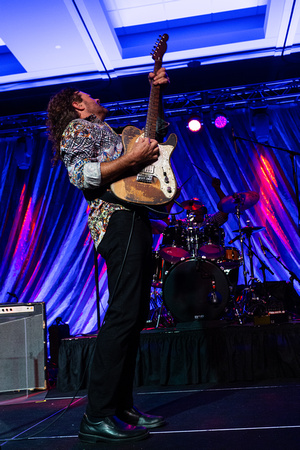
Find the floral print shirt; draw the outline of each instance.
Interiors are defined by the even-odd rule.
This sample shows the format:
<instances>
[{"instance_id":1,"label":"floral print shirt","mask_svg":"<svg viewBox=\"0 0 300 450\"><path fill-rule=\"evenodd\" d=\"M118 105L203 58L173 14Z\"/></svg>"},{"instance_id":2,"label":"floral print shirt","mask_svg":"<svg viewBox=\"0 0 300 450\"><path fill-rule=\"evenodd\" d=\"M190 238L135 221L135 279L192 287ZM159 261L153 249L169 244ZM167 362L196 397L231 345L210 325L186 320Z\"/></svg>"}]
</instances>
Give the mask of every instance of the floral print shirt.
<instances>
[{"instance_id":1,"label":"floral print shirt","mask_svg":"<svg viewBox=\"0 0 300 450\"><path fill-rule=\"evenodd\" d=\"M109 125L92 115L86 119L76 119L70 122L64 131L62 137L60 150L62 159L68 171L70 182L83 191L87 190L90 192L94 189L99 188L101 184L101 172L100 163L115 160L123 154L123 149L121 136L114 132ZM126 209L125 207L117 204L110 204L98 198L88 201L89 209L88 225L96 248L97 248L105 233L111 216L116 210Z\"/></svg>"}]
</instances>

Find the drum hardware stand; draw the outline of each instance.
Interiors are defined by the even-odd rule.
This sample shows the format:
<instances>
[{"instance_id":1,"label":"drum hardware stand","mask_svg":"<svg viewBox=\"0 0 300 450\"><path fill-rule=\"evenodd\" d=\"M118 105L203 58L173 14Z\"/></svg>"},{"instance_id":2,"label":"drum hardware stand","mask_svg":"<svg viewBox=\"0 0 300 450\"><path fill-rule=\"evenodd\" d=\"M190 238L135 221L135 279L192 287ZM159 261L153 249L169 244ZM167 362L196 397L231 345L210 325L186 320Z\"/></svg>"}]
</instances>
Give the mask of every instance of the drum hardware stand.
<instances>
[{"instance_id":1,"label":"drum hardware stand","mask_svg":"<svg viewBox=\"0 0 300 450\"><path fill-rule=\"evenodd\" d=\"M240 216L241 218L240 204L238 204L236 208L236 214L238 221L240 242L241 248L241 252L243 264L243 273L244 277L245 285L247 285L247 276L248 272L246 270L245 260L244 253L244 237L242 231L241 225L241 221Z\"/></svg>"},{"instance_id":2,"label":"drum hardware stand","mask_svg":"<svg viewBox=\"0 0 300 450\"><path fill-rule=\"evenodd\" d=\"M153 286L152 284L153 288L153 296L151 296L151 303L154 308L151 315L147 321L147 325L152 324L157 330L161 325L164 327L169 327L174 326L173 319L170 314L166 309L161 295L158 291L162 286ZM160 306L158 305L158 301L160 301Z\"/></svg>"},{"instance_id":3,"label":"drum hardware stand","mask_svg":"<svg viewBox=\"0 0 300 450\"><path fill-rule=\"evenodd\" d=\"M164 271L165 271L164 267L165 261L162 268L162 281L159 281L159 273L158 266L155 267L155 272L153 276L152 282L152 286L153 290L150 299L150 305L152 306L153 310L147 321L147 324L153 324L157 330L161 324L164 327L173 327L175 326L173 318L164 305L163 299L161 293L158 291L162 289L163 283ZM158 305L160 301L160 306Z\"/></svg>"},{"instance_id":4,"label":"drum hardware stand","mask_svg":"<svg viewBox=\"0 0 300 450\"><path fill-rule=\"evenodd\" d=\"M244 281L246 286L248 286L247 277L248 271L246 270L244 250L244 236L242 232L241 221L241 207L242 199L236 196L235 203L237 203L235 212L238 222L238 229L239 235L235 238L240 240L242 261ZM243 291L241 302L243 306L242 313L239 309L237 303L235 293L232 298L234 311L234 312L240 324L243 324L243 317L245 313L245 292L249 293L247 292L251 289L249 287L245 287ZM233 243L235 239L230 242Z\"/></svg>"},{"instance_id":5,"label":"drum hardware stand","mask_svg":"<svg viewBox=\"0 0 300 450\"><path fill-rule=\"evenodd\" d=\"M166 308L164 305L163 300L159 309L157 319L155 328L159 328L161 318L163 318L163 321L162 326L165 327L175 327L175 325L174 320L169 311L168 312Z\"/></svg>"},{"instance_id":6,"label":"drum hardware stand","mask_svg":"<svg viewBox=\"0 0 300 450\"><path fill-rule=\"evenodd\" d=\"M254 314L255 311L258 311L260 316L264 312L266 312L267 302L269 295L266 288L266 277L265 273L267 269L273 276L274 273L261 259L257 254L257 253L253 251L251 242L252 228L247 234L249 244L244 243L248 249L249 253L248 253L250 261L250 279L249 288L245 287L244 291L247 291L245 300L244 301L244 308L246 314ZM253 256L257 258L261 265L260 269L262 270L263 276L263 292L265 293L265 297L260 297L255 294L255 288L259 282L260 283L258 279L254 277ZM247 293L251 292L251 296L249 300Z\"/></svg>"},{"instance_id":7,"label":"drum hardware stand","mask_svg":"<svg viewBox=\"0 0 300 450\"><path fill-rule=\"evenodd\" d=\"M191 210L187 210L187 225L186 229L187 235L187 248L193 258L198 256L199 242L198 233L194 231L197 230L197 224L194 220L194 216L192 211Z\"/></svg>"},{"instance_id":8,"label":"drum hardware stand","mask_svg":"<svg viewBox=\"0 0 300 450\"><path fill-rule=\"evenodd\" d=\"M249 293L251 293L251 300L254 300L254 292L253 285L254 281L253 260L253 253L251 243L251 235L253 231L253 227L245 228L247 229L241 227L241 219L240 217L241 213L253 206L259 201L259 194L253 191L249 191L245 192L237 193L222 198L218 204L218 207L220 211L228 213L232 212L236 214L239 228L236 231L240 234L228 243L232 244L235 240L240 239L242 260L243 262L243 271L245 286L242 297L243 312L241 313L238 308L236 300L234 300L234 308L240 322L247 312L246 309L246 305L249 299ZM250 283L248 284L246 267L245 263L244 244L248 247L249 251L250 265ZM248 235L249 243L249 247L244 241L244 234Z\"/></svg>"}]
</instances>

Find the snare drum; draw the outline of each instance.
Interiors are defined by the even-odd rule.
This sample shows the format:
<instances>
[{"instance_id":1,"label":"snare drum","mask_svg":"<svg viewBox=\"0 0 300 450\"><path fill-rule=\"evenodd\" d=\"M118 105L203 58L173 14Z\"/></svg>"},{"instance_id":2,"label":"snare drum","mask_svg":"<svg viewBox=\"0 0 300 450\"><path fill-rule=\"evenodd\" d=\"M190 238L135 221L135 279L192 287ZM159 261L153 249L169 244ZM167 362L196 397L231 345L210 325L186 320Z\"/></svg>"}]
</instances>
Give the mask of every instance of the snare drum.
<instances>
[{"instance_id":1,"label":"snare drum","mask_svg":"<svg viewBox=\"0 0 300 450\"><path fill-rule=\"evenodd\" d=\"M190 253L187 248L187 235L186 228L179 222L174 225L167 227L165 231L164 229L162 243L159 252L163 259L174 264L182 259L189 257Z\"/></svg>"}]
</instances>

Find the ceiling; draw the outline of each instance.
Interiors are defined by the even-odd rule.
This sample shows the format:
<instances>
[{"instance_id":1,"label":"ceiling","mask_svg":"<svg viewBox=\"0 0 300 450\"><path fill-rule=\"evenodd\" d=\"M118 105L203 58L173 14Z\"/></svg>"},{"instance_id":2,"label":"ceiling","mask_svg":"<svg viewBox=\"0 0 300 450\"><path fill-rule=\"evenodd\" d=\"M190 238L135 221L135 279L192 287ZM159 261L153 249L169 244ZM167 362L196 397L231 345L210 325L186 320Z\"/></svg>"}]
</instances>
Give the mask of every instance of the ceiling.
<instances>
[{"instance_id":1,"label":"ceiling","mask_svg":"<svg viewBox=\"0 0 300 450\"><path fill-rule=\"evenodd\" d=\"M165 33L169 34L168 47L163 59L163 64L172 75L171 92L206 89L298 77L300 42L300 0L67 0L0 0L0 99L1 115L41 110L45 108L50 95L61 87L71 83L92 93L101 90L101 101L134 98L139 98L147 94L148 86L144 75L154 66L150 52L159 36Z\"/></svg>"}]
</instances>

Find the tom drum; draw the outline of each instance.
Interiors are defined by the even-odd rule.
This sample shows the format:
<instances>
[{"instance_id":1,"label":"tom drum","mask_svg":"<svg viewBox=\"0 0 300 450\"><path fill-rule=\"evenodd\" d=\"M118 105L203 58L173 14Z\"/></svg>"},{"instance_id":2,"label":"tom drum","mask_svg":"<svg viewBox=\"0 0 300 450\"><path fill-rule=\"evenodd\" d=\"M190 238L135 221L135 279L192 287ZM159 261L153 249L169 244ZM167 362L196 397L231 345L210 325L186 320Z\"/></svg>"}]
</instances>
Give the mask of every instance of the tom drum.
<instances>
[{"instance_id":1,"label":"tom drum","mask_svg":"<svg viewBox=\"0 0 300 450\"><path fill-rule=\"evenodd\" d=\"M242 262L242 258L240 252L237 248L233 247L225 247L224 250L224 254L222 258L218 259L217 264L221 267L225 269L232 269L240 266Z\"/></svg>"},{"instance_id":2,"label":"tom drum","mask_svg":"<svg viewBox=\"0 0 300 450\"><path fill-rule=\"evenodd\" d=\"M163 237L162 244L160 248L159 252L163 259L174 264L182 259L186 258L191 256L186 246L187 244L186 228L178 222L176 225L169 226L163 233Z\"/></svg>"},{"instance_id":3,"label":"tom drum","mask_svg":"<svg viewBox=\"0 0 300 450\"><path fill-rule=\"evenodd\" d=\"M224 234L225 236L224 230L216 225L208 224L201 230L200 235L199 256L205 257L208 259L217 259L221 257L224 253Z\"/></svg>"}]
</instances>

